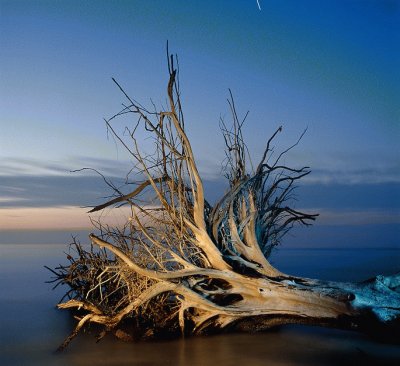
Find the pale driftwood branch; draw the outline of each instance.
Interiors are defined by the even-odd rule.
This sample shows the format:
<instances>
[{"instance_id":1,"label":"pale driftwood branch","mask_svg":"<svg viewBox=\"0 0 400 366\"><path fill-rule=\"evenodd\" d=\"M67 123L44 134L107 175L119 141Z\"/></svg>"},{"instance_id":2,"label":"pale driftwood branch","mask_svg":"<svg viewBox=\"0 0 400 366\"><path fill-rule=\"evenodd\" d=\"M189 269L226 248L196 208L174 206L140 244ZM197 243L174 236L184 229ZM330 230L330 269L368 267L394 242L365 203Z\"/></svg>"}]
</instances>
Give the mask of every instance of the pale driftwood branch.
<instances>
[{"instance_id":1,"label":"pale driftwood branch","mask_svg":"<svg viewBox=\"0 0 400 366\"><path fill-rule=\"evenodd\" d=\"M282 273L268 262L268 255L295 223L309 225L318 215L299 211L290 206L295 184L311 172L308 167L296 168L285 166L279 162L288 151L298 145L303 133L295 144L284 150L274 159L272 143L283 127L278 128L267 142L266 148L256 170L247 171L246 156L248 152L242 133L244 119L239 119L231 91L228 102L232 115L232 128L221 119L220 124L226 148L225 175L229 182L230 189L213 207L205 200L203 185L185 129L178 81L173 56L168 58L169 80L167 88L168 108L151 112L128 96L120 84L113 80L131 104L105 122L109 129L133 157L139 181L134 190L126 195L114 188L115 198L93 208L90 212L95 212L111 206L126 204L131 207L131 218L123 227L113 228L98 222L93 222L99 233L90 235L91 247L86 250L76 241L71 248L76 252L68 254L69 264L50 271L57 277L52 282L70 286L66 296L69 300L57 306L61 309L78 309L80 315L76 330L62 343L62 349L90 322L105 326L100 338L107 332L126 334L126 328L131 333L128 338L146 337L150 334L196 334L225 329L260 330L281 324L298 323L325 325L368 332L399 332L400 302L400 275L376 278L360 284L327 282L295 277ZM125 141L110 124L129 112L139 118ZM134 133L141 128L154 139L154 151L150 154L143 154ZM140 195L144 195L145 205L141 199Z\"/></svg>"}]
</instances>

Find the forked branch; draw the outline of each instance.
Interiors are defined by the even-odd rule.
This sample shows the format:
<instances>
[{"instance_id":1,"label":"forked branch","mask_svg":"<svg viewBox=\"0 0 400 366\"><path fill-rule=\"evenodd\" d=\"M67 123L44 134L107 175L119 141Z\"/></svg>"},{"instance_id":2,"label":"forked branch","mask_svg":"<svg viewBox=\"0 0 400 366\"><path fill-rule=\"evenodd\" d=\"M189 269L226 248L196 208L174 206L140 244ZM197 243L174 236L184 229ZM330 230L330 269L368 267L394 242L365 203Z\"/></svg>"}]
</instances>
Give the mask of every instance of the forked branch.
<instances>
[{"instance_id":1,"label":"forked branch","mask_svg":"<svg viewBox=\"0 0 400 366\"><path fill-rule=\"evenodd\" d=\"M78 257L68 254L69 264L52 270L55 284L68 284L67 302L58 304L59 308L78 309L81 313L75 331L63 342L62 349L90 322L104 325L104 334L123 328L129 323L130 332L144 337L150 334L193 334L230 328L249 329L264 329L274 325L295 322L326 325L365 330L366 319L374 319L385 325L394 323L400 314L399 275L371 281L367 284L344 284L305 279L283 274L269 263L268 256L295 223L309 225L318 215L299 211L290 205L296 183L311 172L308 167L292 168L281 163L282 157L298 144L303 134L295 144L274 156L273 143L283 127L278 128L267 142L265 150L257 168L253 169L243 137L243 124L248 114L240 120L231 92L228 102L232 116L231 126L221 119L220 125L226 148L225 175L229 182L229 190L213 207L205 200L203 184L195 160L191 145L185 130L175 58L169 54L168 61L169 81L167 87L168 107L150 111L130 97L119 83L113 80L129 102L121 111L106 121L109 130L131 155L137 179L135 183L128 180L127 184L136 186L125 194L115 188L113 199L93 208L90 213L123 204L130 206L130 216L124 227L108 227L100 222L94 223L99 233L90 235L91 246L88 251L75 241L73 246ZM120 116L137 117L128 135L119 135L113 125ZM146 134L154 141L152 153L144 153L137 138L138 130Z\"/></svg>"}]
</instances>

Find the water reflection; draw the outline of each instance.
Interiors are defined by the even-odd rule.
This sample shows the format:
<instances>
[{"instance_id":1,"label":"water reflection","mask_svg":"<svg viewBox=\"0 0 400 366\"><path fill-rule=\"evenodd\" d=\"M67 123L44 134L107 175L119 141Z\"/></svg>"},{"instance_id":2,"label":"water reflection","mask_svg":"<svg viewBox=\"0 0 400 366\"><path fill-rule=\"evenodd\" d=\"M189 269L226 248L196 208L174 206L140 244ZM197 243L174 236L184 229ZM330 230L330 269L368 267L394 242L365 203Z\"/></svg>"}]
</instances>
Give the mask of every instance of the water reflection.
<instances>
[{"instance_id":1,"label":"water reflection","mask_svg":"<svg viewBox=\"0 0 400 366\"><path fill-rule=\"evenodd\" d=\"M376 344L360 336L345 332L303 327L284 327L277 331L254 334L231 334L208 337L202 337L166 342L147 342L128 344L114 341L111 337L96 345L91 337L81 336L64 354L54 355L53 361L64 362L71 365L85 365L89 364L104 365L152 365L201 366L205 365L232 366L241 364L254 366L263 365L349 365L362 364L397 365L400 358L400 350L395 346Z\"/></svg>"},{"instance_id":2,"label":"water reflection","mask_svg":"<svg viewBox=\"0 0 400 366\"><path fill-rule=\"evenodd\" d=\"M247 366L270 365L352 365L356 364L395 365L400 364L400 350L398 346L376 343L364 336L354 333L321 328L300 326L287 326L267 332L255 334L232 334L157 342L124 343L109 336L96 345L94 334L80 334L62 354L53 352L73 328L75 323L67 312L57 311L54 306L61 296L62 290L54 292L44 281L49 278L49 273L43 268L43 264L57 265L65 247L40 245L8 246L0 245L0 326L0 363L6 365L148 365L201 366L205 365L232 366L242 364ZM312 268L311 257L320 272L324 270L319 265L327 252L303 252L288 252L285 263L285 257L281 258L282 264L290 270L301 272ZM329 277L343 274L328 263L325 270ZM349 261L349 253L335 253L335 259L339 260L341 255ZM360 263L360 257L353 257L354 262ZM398 252L384 255L398 256ZM283 251L279 254L285 256ZM295 255L296 261L292 260Z\"/></svg>"}]
</instances>

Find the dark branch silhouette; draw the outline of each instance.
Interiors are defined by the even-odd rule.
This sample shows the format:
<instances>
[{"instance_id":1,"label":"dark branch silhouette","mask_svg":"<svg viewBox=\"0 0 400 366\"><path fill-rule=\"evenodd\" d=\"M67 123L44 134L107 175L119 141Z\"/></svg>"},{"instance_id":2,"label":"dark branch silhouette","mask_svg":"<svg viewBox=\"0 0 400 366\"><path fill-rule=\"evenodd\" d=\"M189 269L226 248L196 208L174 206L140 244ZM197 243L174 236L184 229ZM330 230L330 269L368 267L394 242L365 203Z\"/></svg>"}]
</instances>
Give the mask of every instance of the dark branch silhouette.
<instances>
[{"instance_id":1,"label":"dark branch silhouette","mask_svg":"<svg viewBox=\"0 0 400 366\"><path fill-rule=\"evenodd\" d=\"M273 143L283 127L278 128L267 142L263 156L255 170L247 164L248 152L242 133L243 124L247 116L239 119L231 92L228 101L232 116L231 126L221 120L220 125L226 148L224 174L229 182L229 190L213 207L205 200L203 186L188 137L185 133L177 70L174 65L176 59L170 54L168 60L169 81L167 88L168 107L151 112L128 96L122 86L113 79L128 101L121 111L106 121L108 130L128 151L141 181L137 183L126 181L135 188L129 194L123 194L114 187L115 198L93 208L90 213L112 206L126 204L130 207L130 218L123 227L110 227L99 222L93 222L100 235L90 234L91 247L87 249L75 241L67 258L70 263L52 270L56 285L65 284L70 288L66 294L67 301L57 305L60 309L78 309L78 323L75 330L59 348L63 349L87 324L96 323L104 326L99 338L110 332L121 338L128 339L167 335L208 333L226 329L255 331L282 324L299 323L331 326L367 332L372 330L383 334L398 331L400 308L400 276L378 277L362 283L336 283L296 277L282 273L268 262L268 258L272 250L295 224L309 225L316 218L316 214L301 212L290 206L295 184L311 172L308 167L292 168L281 163L282 157L299 143L301 136L295 144L274 157ZM127 136L118 135L112 125L122 114L136 117L132 130L127 129ZM145 155L140 149L140 142L135 138L140 128L153 139L153 151Z\"/></svg>"}]
</instances>

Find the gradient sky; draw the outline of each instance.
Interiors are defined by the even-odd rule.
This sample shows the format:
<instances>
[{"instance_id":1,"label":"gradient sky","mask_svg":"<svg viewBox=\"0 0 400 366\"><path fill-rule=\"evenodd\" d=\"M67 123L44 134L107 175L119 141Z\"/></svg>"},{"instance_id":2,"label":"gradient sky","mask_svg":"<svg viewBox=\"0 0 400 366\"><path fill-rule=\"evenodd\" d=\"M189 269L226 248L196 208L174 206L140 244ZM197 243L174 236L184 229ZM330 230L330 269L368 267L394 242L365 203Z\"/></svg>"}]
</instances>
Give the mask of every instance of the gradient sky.
<instances>
[{"instance_id":1,"label":"gradient sky","mask_svg":"<svg viewBox=\"0 0 400 366\"><path fill-rule=\"evenodd\" d=\"M281 123L285 128L277 143L284 148L294 142L304 129L308 130L300 145L287 157L287 164L309 165L314 171L299 191L299 207L315 208L322 213L321 222L336 224L399 224L400 149L400 0L292 0L260 0L261 12L256 1L148 1L0 0L0 229L87 227L86 210L77 207L93 204L108 193L100 179L87 174L71 174L70 170L86 167L97 168L110 177L122 176L129 168L126 154L109 139L102 119L118 112L125 99L110 79L114 76L136 100L148 105L151 98L158 105L164 103L167 78L165 50L167 39L171 50L179 55L184 108L187 128L201 172L211 195L222 190L220 171L224 143L219 135L218 122L220 116L229 116L226 100L229 87L233 92L240 114L250 111L245 134L254 162L260 157L268 137Z\"/></svg>"}]
</instances>

